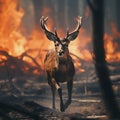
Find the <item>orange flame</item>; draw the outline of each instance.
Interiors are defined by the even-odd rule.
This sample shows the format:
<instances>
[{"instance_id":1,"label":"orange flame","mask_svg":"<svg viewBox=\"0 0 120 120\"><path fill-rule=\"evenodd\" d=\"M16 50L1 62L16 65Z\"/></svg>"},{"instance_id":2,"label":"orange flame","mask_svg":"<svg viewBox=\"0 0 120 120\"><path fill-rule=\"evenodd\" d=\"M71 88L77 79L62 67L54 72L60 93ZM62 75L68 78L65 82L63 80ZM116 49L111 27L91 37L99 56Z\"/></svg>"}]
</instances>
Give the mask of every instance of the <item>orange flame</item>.
<instances>
[{"instance_id":1,"label":"orange flame","mask_svg":"<svg viewBox=\"0 0 120 120\"><path fill-rule=\"evenodd\" d=\"M23 54L27 54L27 56L23 57L23 60L30 63L34 66L36 64L37 64L41 67L42 71L44 68L44 59L46 51L47 50L53 48L54 48L53 43L47 39L43 31L38 30L34 29L31 34L29 38L29 39L22 35L21 30L22 28L21 27L22 17L24 16L24 12L22 8L17 9L18 2L17 0L13 0L11 3L11 0L4 1L2 0L2 4L0 7L0 32L0 39L1 37L0 46L0 50L2 50L6 51L9 55L16 56L16 57L21 55ZM91 36L87 35L86 31L84 28L80 28L80 33L78 37L75 41L71 42L69 48L71 53L74 54L75 56L74 56L72 55L73 58L75 62L74 64L78 71L78 73L83 72L85 71L82 69L81 68L81 64L80 60L91 61L92 59L91 53L90 52L87 48L87 44L91 43ZM120 60L120 51L117 51L118 45L115 41L114 43L114 40L116 35L119 39L120 37L120 33L119 33L115 24L110 24L112 25L112 29L113 35L104 34L106 35L104 37L105 41L106 59L109 61L116 61ZM50 14L51 12L52 11L48 8L43 8L43 14ZM50 28L51 29L53 25L53 22L51 18L49 21L48 28ZM89 13L89 11L87 7L85 16L87 17ZM31 57L35 59L37 63L33 63L33 62L34 61L29 58ZM62 30L59 30L60 34L61 37L63 33ZM7 59L3 56L1 56L0 60L5 59ZM76 59L75 55L80 58L78 59ZM37 73L37 71L34 71L34 73Z\"/></svg>"},{"instance_id":2,"label":"orange flame","mask_svg":"<svg viewBox=\"0 0 120 120\"><path fill-rule=\"evenodd\" d=\"M24 50L23 46L25 45L26 41L26 40L21 34L19 29L21 21L22 16L23 18L24 13L22 9L16 10L17 8L17 2L18 1L14 0L11 2L11 0L6 0L8 1L2 1L0 11L1 11L0 14L0 18L1 16L0 21L0 39L1 37L0 47L5 48L3 49L8 49L8 53L14 55L20 55Z\"/></svg>"},{"instance_id":3,"label":"orange flame","mask_svg":"<svg viewBox=\"0 0 120 120\"><path fill-rule=\"evenodd\" d=\"M119 47L118 43L115 41L116 37L119 41L120 39L120 32L118 32L117 26L113 23L111 23L112 33L111 35L107 34L104 34L105 47L106 55L106 60L110 62L116 61L120 61L120 50L117 50Z\"/></svg>"}]
</instances>

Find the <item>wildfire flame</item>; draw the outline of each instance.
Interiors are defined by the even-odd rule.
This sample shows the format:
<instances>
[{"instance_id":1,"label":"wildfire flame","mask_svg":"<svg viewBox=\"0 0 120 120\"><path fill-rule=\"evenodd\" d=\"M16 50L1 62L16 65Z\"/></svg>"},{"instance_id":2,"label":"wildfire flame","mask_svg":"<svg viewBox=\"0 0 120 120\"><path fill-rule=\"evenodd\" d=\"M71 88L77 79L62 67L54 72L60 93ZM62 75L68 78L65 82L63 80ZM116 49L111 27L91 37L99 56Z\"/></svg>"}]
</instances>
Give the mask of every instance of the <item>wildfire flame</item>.
<instances>
[{"instance_id":1,"label":"wildfire flame","mask_svg":"<svg viewBox=\"0 0 120 120\"><path fill-rule=\"evenodd\" d=\"M120 32L119 32L115 23L111 23L112 33L111 35L107 34L104 34L105 49L106 53L106 60L110 62L119 61L120 61L120 49L118 49L119 47L118 41L117 43L118 40L120 40ZM115 40L117 39L117 41L116 42Z\"/></svg>"},{"instance_id":2,"label":"wildfire flame","mask_svg":"<svg viewBox=\"0 0 120 120\"><path fill-rule=\"evenodd\" d=\"M33 29L31 34L29 38L25 37L21 31L25 28L21 28L22 17L24 16L24 10L21 8L18 9L18 2L17 0L13 0L11 3L11 0L6 0L8 1L1 0L0 13L0 40L0 50L6 51L9 55L16 57L22 56L23 54L27 54L27 56L25 56L24 55L23 60L33 65L36 64L38 64L41 68L43 71L44 67L43 63L45 55L45 54L48 49L54 48L53 43L47 39L45 35L42 31L35 29ZM69 48L71 53L75 55L74 57L72 54L72 56L75 61L75 67L78 68L78 72L83 72L84 70L80 68L81 65L80 60L78 60L75 56L80 57L78 58L87 61L91 61L92 59L92 57L90 51L86 48L87 44L91 42L91 37L87 35L86 36L86 31L84 28L80 28L80 33L77 39L71 43ZM104 37L105 41L106 59L108 61L116 61L120 60L120 53L119 49L117 52L118 45L117 42L114 42L114 39L116 35L119 39L120 38L120 34L117 29L115 25L116 24L112 24L113 35L109 35L105 33ZM44 7L43 13L47 12L48 14L50 11L51 10L47 8L46 10ZM52 19L48 27L52 29L53 23ZM6 57L1 55L0 57L0 61L4 60L2 59L7 59ZM32 63L34 62L30 59L30 57L34 58L36 61L36 63Z\"/></svg>"},{"instance_id":3,"label":"wildfire flame","mask_svg":"<svg viewBox=\"0 0 120 120\"><path fill-rule=\"evenodd\" d=\"M20 55L24 50L23 46L25 45L26 41L26 40L23 35L21 35L20 31L19 27L20 29L21 18L23 17L24 13L23 9L20 8L19 11L15 9L17 9L17 2L18 1L14 0L13 1L12 3L11 0L6 0L8 1L1 1L0 14L0 40L1 38L0 43L0 47L7 50L8 53L12 55Z\"/></svg>"}]
</instances>

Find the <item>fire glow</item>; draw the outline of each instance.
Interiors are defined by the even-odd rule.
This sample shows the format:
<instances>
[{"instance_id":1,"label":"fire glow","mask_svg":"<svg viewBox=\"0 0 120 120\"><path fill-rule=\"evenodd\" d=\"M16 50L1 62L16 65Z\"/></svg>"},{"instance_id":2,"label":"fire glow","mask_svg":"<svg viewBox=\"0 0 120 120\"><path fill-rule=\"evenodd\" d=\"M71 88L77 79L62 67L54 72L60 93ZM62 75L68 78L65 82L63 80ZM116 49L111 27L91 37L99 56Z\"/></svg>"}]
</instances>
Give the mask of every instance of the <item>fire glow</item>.
<instances>
[{"instance_id":1,"label":"fire glow","mask_svg":"<svg viewBox=\"0 0 120 120\"><path fill-rule=\"evenodd\" d=\"M33 29L31 34L29 38L25 37L21 31L25 28L21 28L22 19L24 15L24 10L21 8L17 9L18 4L17 0L13 0L11 3L11 0L7 0L7 1L2 0L0 1L4 3L0 6L0 31L0 49L1 51L5 51L10 55L16 57L18 57L26 53L27 53L27 56L30 56L35 59L37 63L38 63L42 70L44 70L44 58L47 50L53 48L54 48L53 43L48 40L47 39L42 30ZM91 42L91 37L86 35L86 30L82 28L80 29L80 33L77 39L70 44L69 48L71 53L75 55L75 56L71 55L73 58L75 63L75 67L76 67L78 71L77 72L79 73L85 71L79 67L81 67L81 64L79 60L75 57L76 56L78 57L83 60L87 61L91 61L92 59L91 53L90 53L88 49L86 49L86 45ZM120 39L120 34L117 30L116 26L112 24L113 34L112 36L107 34L104 35L105 42L106 58L107 61L119 61L120 59L120 51L116 51L117 47L118 49L118 44L114 42L113 41L115 36L119 37ZM36 63L31 62L33 61L28 57L24 57L23 60L33 65ZM48 23L48 27L51 29L53 26L53 19L52 21ZM3 61L1 60L6 59L4 56L0 55L0 61ZM48 11L49 11L48 7L47 9L44 8L43 13L47 10Z\"/></svg>"},{"instance_id":2,"label":"fire glow","mask_svg":"<svg viewBox=\"0 0 120 120\"><path fill-rule=\"evenodd\" d=\"M106 54L106 60L110 62L115 62L116 60L116 62L120 61L120 49L118 49L119 47L119 45L116 40L115 42L115 38L116 39L120 40L120 31L119 33L117 27L115 23L111 23L112 33L111 35L105 34L104 35L104 39Z\"/></svg>"}]
</instances>

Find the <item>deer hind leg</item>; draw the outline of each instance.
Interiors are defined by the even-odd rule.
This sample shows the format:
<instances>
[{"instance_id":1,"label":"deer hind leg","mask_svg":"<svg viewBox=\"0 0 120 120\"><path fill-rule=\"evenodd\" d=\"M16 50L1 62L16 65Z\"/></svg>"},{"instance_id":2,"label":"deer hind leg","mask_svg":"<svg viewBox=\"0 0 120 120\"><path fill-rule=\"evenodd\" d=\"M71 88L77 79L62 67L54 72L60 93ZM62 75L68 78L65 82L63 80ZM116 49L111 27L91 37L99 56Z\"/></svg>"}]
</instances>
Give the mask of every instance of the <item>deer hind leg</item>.
<instances>
[{"instance_id":1,"label":"deer hind leg","mask_svg":"<svg viewBox=\"0 0 120 120\"><path fill-rule=\"evenodd\" d=\"M65 109L71 104L72 98L72 90L73 84L73 80L71 80L67 82L68 95L68 99L66 103L65 104Z\"/></svg>"},{"instance_id":2,"label":"deer hind leg","mask_svg":"<svg viewBox=\"0 0 120 120\"><path fill-rule=\"evenodd\" d=\"M56 89L55 88L51 86L52 96L52 108L55 109L56 109L55 104L55 97Z\"/></svg>"}]
</instances>

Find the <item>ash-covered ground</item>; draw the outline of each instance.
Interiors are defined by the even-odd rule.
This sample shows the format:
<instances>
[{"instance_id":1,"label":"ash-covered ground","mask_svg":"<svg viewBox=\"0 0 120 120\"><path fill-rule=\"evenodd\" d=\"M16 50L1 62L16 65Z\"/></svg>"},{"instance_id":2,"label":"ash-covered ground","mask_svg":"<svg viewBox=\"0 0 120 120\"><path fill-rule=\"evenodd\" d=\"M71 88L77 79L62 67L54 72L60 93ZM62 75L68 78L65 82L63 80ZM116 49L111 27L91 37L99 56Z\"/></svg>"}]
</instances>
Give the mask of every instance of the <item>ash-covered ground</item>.
<instances>
[{"instance_id":1,"label":"ash-covered ground","mask_svg":"<svg viewBox=\"0 0 120 120\"><path fill-rule=\"evenodd\" d=\"M1 92L0 93L1 96L0 99L2 105L2 101L3 102L8 104L7 108L10 107L7 113L6 111L7 116L16 119L23 119L23 118L27 120L36 119L32 116L29 116L30 114L35 112L35 116L37 114L40 118L45 119L56 120L60 119L67 120L74 118L82 119L97 119L106 120L107 118L107 114L102 97L99 84L98 79L95 73L94 67L92 66L92 67L87 69L87 72L82 73L78 75L76 73L74 80L72 95L72 102L70 106L68 107L64 113L60 112L59 107L59 97L57 91L56 92L56 108L58 109L54 110L52 108L52 98L51 89L47 82L47 80L45 76L22 76L16 79L16 78L12 79L12 82L8 80L1 80L0 85ZM119 104L120 98L120 84L119 86L120 80L119 82L120 77L118 68L117 70L115 65L111 64L109 67L111 71L110 70L111 75L110 77L113 84L113 89L115 93L116 97L117 100ZM64 103L67 99L67 88L66 83L60 84L63 91L63 95ZM22 112L21 114L20 112L23 109L24 112L24 108L28 110L24 116ZM9 104L15 106L15 108L11 106L9 106ZM20 107L20 111L18 109ZM16 108L17 105L17 110Z\"/></svg>"}]
</instances>

